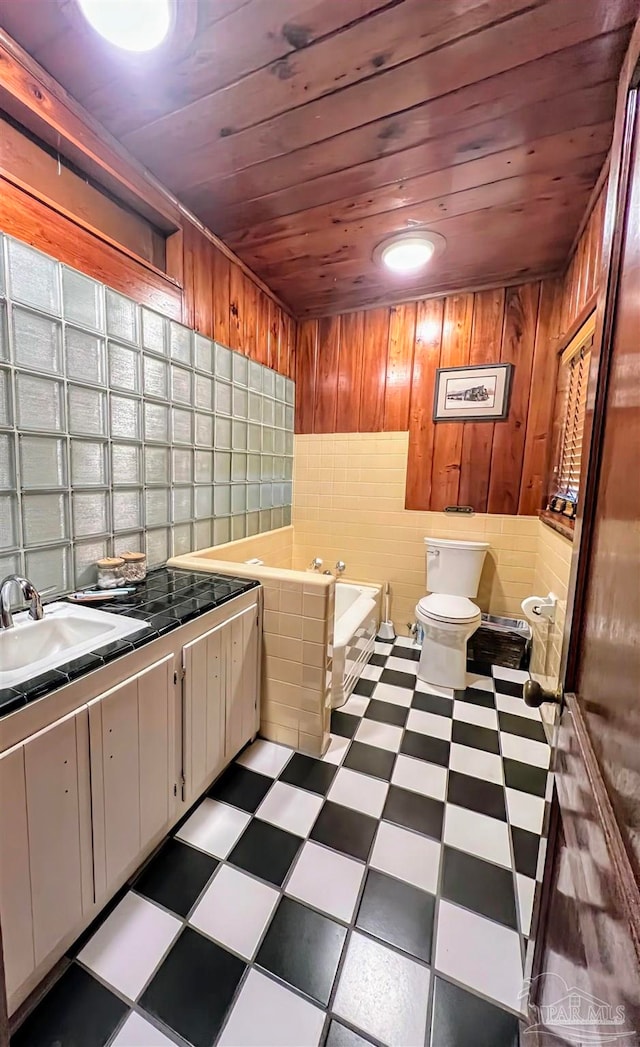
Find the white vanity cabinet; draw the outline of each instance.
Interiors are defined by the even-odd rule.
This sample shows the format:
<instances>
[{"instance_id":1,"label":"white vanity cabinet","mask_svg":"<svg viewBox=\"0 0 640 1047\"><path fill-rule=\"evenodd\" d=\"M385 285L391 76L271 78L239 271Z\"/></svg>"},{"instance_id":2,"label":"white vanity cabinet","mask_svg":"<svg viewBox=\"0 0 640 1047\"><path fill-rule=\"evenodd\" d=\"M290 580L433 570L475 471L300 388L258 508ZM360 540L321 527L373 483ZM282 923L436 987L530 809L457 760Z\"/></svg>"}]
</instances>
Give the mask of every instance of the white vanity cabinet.
<instances>
[{"instance_id":1,"label":"white vanity cabinet","mask_svg":"<svg viewBox=\"0 0 640 1047\"><path fill-rule=\"evenodd\" d=\"M66 950L244 744L258 732L261 590L253 589L220 606L0 720L0 916L10 1014L15 1010Z\"/></svg>"},{"instance_id":2,"label":"white vanity cabinet","mask_svg":"<svg viewBox=\"0 0 640 1047\"><path fill-rule=\"evenodd\" d=\"M258 653L259 617L257 605L253 604L183 647L182 653L183 719L183 763L184 771L183 798L188 803L194 800L251 737L257 733L259 710L258 679Z\"/></svg>"},{"instance_id":3,"label":"white vanity cabinet","mask_svg":"<svg viewBox=\"0 0 640 1047\"><path fill-rule=\"evenodd\" d=\"M80 924L93 905L93 888L88 717L86 707L58 721L2 755L0 761L0 900L7 988L9 997L66 936L70 928Z\"/></svg>"},{"instance_id":4,"label":"white vanity cabinet","mask_svg":"<svg viewBox=\"0 0 640 1047\"><path fill-rule=\"evenodd\" d=\"M96 896L98 900L117 886L149 842L169 826L174 809L179 771L175 766L174 731L176 716L176 684L174 680L174 656L169 654L117 686L97 696L88 705L91 763L93 839Z\"/></svg>"}]
</instances>

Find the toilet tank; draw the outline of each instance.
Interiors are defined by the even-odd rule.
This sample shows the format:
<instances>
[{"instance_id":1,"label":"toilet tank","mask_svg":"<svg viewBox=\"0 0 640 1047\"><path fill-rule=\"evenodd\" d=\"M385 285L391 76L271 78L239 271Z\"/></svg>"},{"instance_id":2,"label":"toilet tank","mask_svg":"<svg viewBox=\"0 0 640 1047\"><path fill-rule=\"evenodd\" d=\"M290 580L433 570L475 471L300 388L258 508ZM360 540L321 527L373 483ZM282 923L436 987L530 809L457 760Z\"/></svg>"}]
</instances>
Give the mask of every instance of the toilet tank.
<instances>
[{"instance_id":1,"label":"toilet tank","mask_svg":"<svg viewBox=\"0 0 640 1047\"><path fill-rule=\"evenodd\" d=\"M428 592L468 597L476 597L484 560L489 543L425 537L426 566L426 586Z\"/></svg>"}]
</instances>

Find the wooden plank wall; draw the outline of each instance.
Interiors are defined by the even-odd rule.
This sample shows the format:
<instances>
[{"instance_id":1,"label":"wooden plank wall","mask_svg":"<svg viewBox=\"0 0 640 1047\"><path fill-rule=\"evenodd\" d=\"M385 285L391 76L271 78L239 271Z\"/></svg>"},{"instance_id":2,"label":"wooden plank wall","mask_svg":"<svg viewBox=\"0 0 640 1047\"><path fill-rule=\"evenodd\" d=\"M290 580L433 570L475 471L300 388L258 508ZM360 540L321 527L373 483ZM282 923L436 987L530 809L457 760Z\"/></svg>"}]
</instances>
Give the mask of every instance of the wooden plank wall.
<instances>
[{"instance_id":1,"label":"wooden plank wall","mask_svg":"<svg viewBox=\"0 0 640 1047\"><path fill-rule=\"evenodd\" d=\"M0 177L0 230L28 243L144 304L159 310L204 334L246 354L290 377L294 376L296 321L193 224L184 217L181 234L167 242L172 278L143 263L113 243L87 229L4 178Z\"/></svg>"},{"instance_id":2,"label":"wooden plank wall","mask_svg":"<svg viewBox=\"0 0 640 1047\"><path fill-rule=\"evenodd\" d=\"M252 281L246 273L229 259L203 234L193 224L185 227L184 260L183 322L198 331L290 377L294 377L296 326L294 319Z\"/></svg>"},{"instance_id":3,"label":"wooden plank wall","mask_svg":"<svg viewBox=\"0 0 640 1047\"><path fill-rule=\"evenodd\" d=\"M535 515L545 504L559 341L594 293L599 273L604 199L600 193L564 277L404 303L399 306L302 321L298 326L296 430L300 433L410 431L406 507L415 510L441 510L452 504L469 504L478 512ZM515 364L509 417L500 423L432 423L432 413L436 368L501 361Z\"/></svg>"}]
</instances>

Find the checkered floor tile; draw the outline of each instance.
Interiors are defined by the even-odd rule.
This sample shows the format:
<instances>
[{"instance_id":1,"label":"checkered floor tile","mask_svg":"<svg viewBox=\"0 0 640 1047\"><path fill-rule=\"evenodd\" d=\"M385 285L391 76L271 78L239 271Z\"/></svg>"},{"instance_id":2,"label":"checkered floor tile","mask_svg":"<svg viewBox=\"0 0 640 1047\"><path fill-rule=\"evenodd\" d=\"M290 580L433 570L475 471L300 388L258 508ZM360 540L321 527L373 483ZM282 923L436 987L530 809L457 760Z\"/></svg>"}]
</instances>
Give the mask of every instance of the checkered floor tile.
<instances>
[{"instance_id":1,"label":"checkered floor tile","mask_svg":"<svg viewBox=\"0 0 640 1047\"><path fill-rule=\"evenodd\" d=\"M491 677L471 675L467 689L447 698L416 679L418 652L407 640L378 645L372 661L345 707L333 713L331 745L321 761L261 740L243 752L166 842L76 954L71 965L14 1036L12 1046L152 1047L156 1045L295 1047L361 1047L366 1044L435 1047L445 1043L491 1047L516 1047L524 951L541 864L541 834L548 796L549 751L540 716L521 702L525 673L494 667Z\"/></svg>"}]
</instances>

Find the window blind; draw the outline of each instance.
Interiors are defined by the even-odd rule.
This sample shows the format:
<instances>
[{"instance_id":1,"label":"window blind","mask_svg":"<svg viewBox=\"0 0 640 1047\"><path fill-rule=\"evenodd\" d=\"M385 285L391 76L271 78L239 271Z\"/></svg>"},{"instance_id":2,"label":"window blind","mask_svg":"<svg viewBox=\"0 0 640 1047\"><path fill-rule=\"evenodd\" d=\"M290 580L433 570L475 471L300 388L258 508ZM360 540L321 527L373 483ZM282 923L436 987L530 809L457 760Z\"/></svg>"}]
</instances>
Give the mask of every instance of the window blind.
<instances>
[{"instance_id":1,"label":"window blind","mask_svg":"<svg viewBox=\"0 0 640 1047\"><path fill-rule=\"evenodd\" d=\"M564 424L557 480L559 492L568 494L577 499L579 486L589 368L593 338L587 344L582 346L576 355L567 363L569 374Z\"/></svg>"},{"instance_id":2,"label":"window blind","mask_svg":"<svg viewBox=\"0 0 640 1047\"><path fill-rule=\"evenodd\" d=\"M594 335L595 316L591 316L561 357L558 390L562 398L560 409L561 433L557 452L555 474L555 489L557 494L570 496L573 500L577 499L579 487L590 361Z\"/></svg>"}]
</instances>

